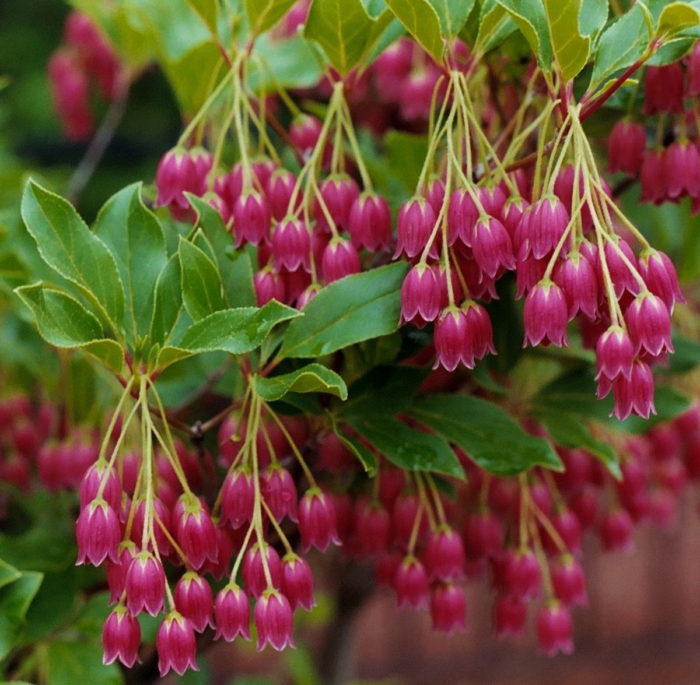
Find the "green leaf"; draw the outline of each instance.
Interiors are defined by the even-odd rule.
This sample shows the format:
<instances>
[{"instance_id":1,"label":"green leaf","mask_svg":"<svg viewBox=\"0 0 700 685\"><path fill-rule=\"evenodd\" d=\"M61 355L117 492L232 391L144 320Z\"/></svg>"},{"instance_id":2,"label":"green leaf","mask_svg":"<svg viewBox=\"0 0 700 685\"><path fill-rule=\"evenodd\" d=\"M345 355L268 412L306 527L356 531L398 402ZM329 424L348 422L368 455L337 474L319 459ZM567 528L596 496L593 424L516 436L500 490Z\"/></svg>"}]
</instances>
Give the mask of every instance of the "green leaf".
<instances>
[{"instance_id":1,"label":"green leaf","mask_svg":"<svg viewBox=\"0 0 700 685\"><path fill-rule=\"evenodd\" d=\"M0 590L6 585L13 582L21 577L21 572L13 566L2 559L0 559Z\"/></svg>"},{"instance_id":2,"label":"green leaf","mask_svg":"<svg viewBox=\"0 0 700 685\"><path fill-rule=\"evenodd\" d=\"M535 417L545 425L555 443L560 446L570 448L582 448L603 462L610 472L616 478L621 478L621 474L618 455L610 445L594 438L589 428L579 415L564 411L559 411L554 408L542 411L535 411Z\"/></svg>"},{"instance_id":3,"label":"green leaf","mask_svg":"<svg viewBox=\"0 0 700 685\"><path fill-rule=\"evenodd\" d=\"M628 67L643 55L650 41L650 37L644 13L640 5L635 5L621 17L607 28L601 35L595 55L591 80L591 86L599 85L616 73Z\"/></svg>"},{"instance_id":4,"label":"green leaf","mask_svg":"<svg viewBox=\"0 0 700 685\"><path fill-rule=\"evenodd\" d=\"M595 37L604 27L607 21L609 10L609 0L582 0L578 21L581 35Z\"/></svg>"},{"instance_id":5,"label":"green leaf","mask_svg":"<svg viewBox=\"0 0 700 685\"><path fill-rule=\"evenodd\" d=\"M150 326L149 338L153 345L166 343L173 331L183 309L181 291L180 262L177 254L173 254L161 270L155 283L153 314Z\"/></svg>"},{"instance_id":6,"label":"green leaf","mask_svg":"<svg viewBox=\"0 0 700 685\"><path fill-rule=\"evenodd\" d=\"M409 412L410 416L432 429L446 440L462 448L475 463L488 472L501 476L515 475L534 466L543 466L556 470L562 470L562 464L549 443L541 438L530 435L510 416L498 406L485 400L465 395L434 395L418 398Z\"/></svg>"},{"instance_id":7,"label":"green leaf","mask_svg":"<svg viewBox=\"0 0 700 685\"><path fill-rule=\"evenodd\" d=\"M440 19L432 4L426 0L386 0L386 3L396 17L406 29L416 40L433 58L438 64L442 63L444 45L441 34Z\"/></svg>"},{"instance_id":8,"label":"green leaf","mask_svg":"<svg viewBox=\"0 0 700 685\"><path fill-rule=\"evenodd\" d=\"M420 367L398 366L384 366L375 368L357 381L351 386L349 398L342 407L342 416L347 417L353 416L361 418L379 415L388 415L393 416L408 409L418 393L421 384L428 374L428 370Z\"/></svg>"},{"instance_id":9,"label":"green leaf","mask_svg":"<svg viewBox=\"0 0 700 685\"><path fill-rule=\"evenodd\" d=\"M214 35L217 34L218 8L218 0L186 0L188 5L195 11Z\"/></svg>"},{"instance_id":10,"label":"green leaf","mask_svg":"<svg viewBox=\"0 0 700 685\"><path fill-rule=\"evenodd\" d=\"M345 432L336 421L335 417L331 414L329 414L332 428L335 433L347 448L360 462L368 475L372 476L376 473L377 461L373 453L367 447L354 437Z\"/></svg>"},{"instance_id":11,"label":"green leaf","mask_svg":"<svg viewBox=\"0 0 700 685\"><path fill-rule=\"evenodd\" d=\"M679 33L689 28L696 27L700 22L700 11L686 2L672 2L665 5L659 17L657 24L657 34L669 36Z\"/></svg>"},{"instance_id":12,"label":"green leaf","mask_svg":"<svg viewBox=\"0 0 700 685\"><path fill-rule=\"evenodd\" d=\"M517 28L511 16L508 14L503 6L499 5L497 0L484 0L481 5L481 11L478 24L478 30L474 46L486 53L498 45Z\"/></svg>"},{"instance_id":13,"label":"green leaf","mask_svg":"<svg viewBox=\"0 0 700 685\"><path fill-rule=\"evenodd\" d=\"M545 6L542 0L498 0L499 4L503 6L509 13L534 52L541 67L545 70L550 70L553 54Z\"/></svg>"},{"instance_id":14,"label":"green leaf","mask_svg":"<svg viewBox=\"0 0 700 685\"><path fill-rule=\"evenodd\" d=\"M22 199L21 211L24 222L37 243L40 254L46 263L62 276L77 285L118 331L124 313L124 291L114 257L99 237L92 233L68 201L46 190L30 180L25 187Z\"/></svg>"},{"instance_id":15,"label":"green leaf","mask_svg":"<svg viewBox=\"0 0 700 685\"><path fill-rule=\"evenodd\" d=\"M304 308L304 316L291 323L283 341L278 357L316 357L325 355L352 344L391 333L397 329L400 310L400 287L408 267L405 263L398 262L363 273L352 275L339 280L322 289Z\"/></svg>"},{"instance_id":16,"label":"green leaf","mask_svg":"<svg viewBox=\"0 0 700 685\"><path fill-rule=\"evenodd\" d=\"M73 565L57 573L46 573L40 588L30 606L26 615L27 623L22 635L22 643L27 644L35 643L57 629L69 619L77 599L77 568Z\"/></svg>"},{"instance_id":17,"label":"green leaf","mask_svg":"<svg viewBox=\"0 0 700 685\"><path fill-rule=\"evenodd\" d=\"M279 20L283 17L292 6L296 0L244 0L244 7L247 15L254 35L265 32L277 24Z\"/></svg>"},{"instance_id":18,"label":"green leaf","mask_svg":"<svg viewBox=\"0 0 700 685\"><path fill-rule=\"evenodd\" d=\"M388 416L377 416L373 417L350 418L348 422L354 430L369 442L394 465L407 470L435 472L461 479L465 478L464 470L454 452L444 439L437 435L424 432L410 427L398 420Z\"/></svg>"},{"instance_id":19,"label":"green leaf","mask_svg":"<svg viewBox=\"0 0 700 685\"><path fill-rule=\"evenodd\" d=\"M256 298L253 280L253 272L251 260L249 254L244 251L235 251L230 233L225 228L220 214L205 201L195 196L188 194L188 198L197 214L197 224L202 230L212 246L227 303L230 308L256 305Z\"/></svg>"},{"instance_id":20,"label":"green leaf","mask_svg":"<svg viewBox=\"0 0 700 685\"><path fill-rule=\"evenodd\" d=\"M429 0L438 17L440 23L440 27L443 37L450 39L457 37L468 18L476 3L476 0Z\"/></svg>"},{"instance_id":21,"label":"green leaf","mask_svg":"<svg viewBox=\"0 0 700 685\"><path fill-rule=\"evenodd\" d=\"M207 255L198 247L181 237L178 250L180 265L183 302L186 310L195 322L215 312L226 309L226 305L222 292L223 287L217 267Z\"/></svg>"},{"instance_id":22,"label":"green leaf","mask_svg":"<svg viewBox=\"0 0 700 685\"><path fill-rule=\"evenodd\" d=\"M40 284L20 287L15 291L34 315L39 332L46 341L55 346L63 348L81 348L97 357L117 373L121 371L124 360L124 354L121 346L115 340L105 339L100 321L73 297L60 291L47 288Z\"/></svg>"},{"instance_id":23,"label":"green leaf","mask_svg":"<svg viewBox=\"0 0 700 685\"><path fill-rule=\"evenodd\" d=\"M361 0L313 0L304 29L304 37L315 41L322 47L334 68L342 75L347 75L352 69L371 48L374 42L378 37L375 22L389 23L380 18L375 20L370 17Z\"/></svg>"},{"instance_id":24,"label":"green leaf","mask_svg":"<svg viewBox=\"0 0 700 685\"><path fill-rule=\"evenodd\" d=\"M79 683L88 683L92 685L120 685L123 681L120 670L115 662L105 667L102 662L102 646L98 641L61 639L50 642L46 648L46 663L47 681L54 685L75 685Z\"/></svg>"},{"instance_id":25,"label":"green leaf","mask_svg":"<svg viewBox=\"0 0 700 685\"><path fill-rule=\"evenodd\" d=\"M110 249L115 259L124 288L126 309L125 325L132 341L147 334L152 320L154 293L157 278L167 261L166 245L162 228L157 218L144 206L141 196L141 184L137 183L126 187L110 198L101 209L93 230Z\"/></svg>"},{"instance_id":26,"label":"green leaf","mask_svg":"<svg viewBox=\"0 0 700 685\"><path fill-rule=\"evenodd\" d=\"M158 366L162 368L178 360L194 354L203 352L222 351L232 354L243 354L251 351L261 344L275 325L281 322L301 316L301 312L281 304L274 300L259 309L251 307L218 311L196 322L189 327L180 341L171 346L162 349L158 359Z\"/></svg>"},{"instance_id":27,"label":"green leaf","mask_svg":"<svg viewBox=\"0 0 700 685\"><path fill-rule=\"evenodd\" d=\"M4 659L20 638L28 609L40 586L44 575L36 572L24 572L18 578L0 589L0 660Z\"/></svg>"},{"instance_id":28,"label":"green leaf","mask_svg":"<svg viewBox=\"0 0 700 685\"><path fill-rule=\"evenodd\" d=\"M554 57L565 81L570 81L583 69L590 53L591 38L582 36L579 29L579 18L581 6L581 0L544 0L553 52Z\"/></svg>"},{"instance_id":29,"label":"green leaf","mask_svg":"<svg viewBox=\"0 0 700 685\"><path fill-rule=\"evenodd\" d=\"M193 116L205 102L211 91L210 77L202 78L203 74L215 74L218 69L223 76L224 71L220 69L223 62L221 54L216 44L212 41L207 41L196 45L176 59L170 59L164 58L161 62L163 70L173 89L184 115ZM155 3L166 5L170 3Z\"/></svg>"},{"instance_id":30,"label":"green leaf","mask_svg":"<svg viewBox=\"0 0 700 685\"><path fill-rule=\"evenodd\" d=\"M249 70L248 79L248 84L253 91L271 92L275 90L275 83L287 89L304 88L310 88L316 85L323 74L323 65L314 44L299 35L281 41L265 34L256 41L255 48L255 53L263 58L263 64L270 69L258 70Z\"/></svg>"},{"instance_id":31,"label":"green leaf","mask_svg":"<svg viewBox=\"0 0 700 685\"><path fill-rule=\"evenodd\" d=\"M304 393L321 392L334 395L342 400L347 399L347 389L344 381L337 373L318 363L311 363L295 371L282 375L266 378L257 375L253 377L253 382L258 394L266 401L275 401L281 399L289 392Z\"/></svg>"}]
</instances>

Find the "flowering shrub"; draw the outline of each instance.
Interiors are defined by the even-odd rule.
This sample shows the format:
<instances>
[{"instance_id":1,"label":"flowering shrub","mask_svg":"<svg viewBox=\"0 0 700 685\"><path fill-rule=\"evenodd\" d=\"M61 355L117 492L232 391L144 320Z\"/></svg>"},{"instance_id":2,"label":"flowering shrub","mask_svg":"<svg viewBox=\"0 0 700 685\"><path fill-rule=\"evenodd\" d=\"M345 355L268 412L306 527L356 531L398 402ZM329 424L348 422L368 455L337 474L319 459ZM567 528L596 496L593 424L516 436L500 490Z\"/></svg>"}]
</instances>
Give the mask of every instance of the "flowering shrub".
<instances>
[{"instance_id":1,"label":"flowering shrub","mask_svg":"<svg viewBox=\"0 0 700 685\"><path fill-rule=\"evenodd\" d=\"M551 655L574 650L572 609L587 603L582 538L594 533L608 552L631 549L635 525L648 519L669 527L689 481L700 477L700 406L697 400L697 288L680 280L671 257L659 248L626 189L640 182L642 203L682 202L688 213L700 210L700 42L700 15L693 3L636 3L619 17L603 3L553 3L324 0L160 3L122 1L76 4L47 70L56 113L70 139L90 138L95 127L89 89L119 109L149 63L160 65L183 110L183 128L177 143L161 155L154 178L125 187L107 200L90 228L69 201L30 178L22 191L17 258L25 272L7 306L8 316L30 318L43 340L31 354L55 360L51 387L36 369L28 392L10 364L0 408L2 515L8 527L0 539L0 607L13 627L0 641L10 677L43 674L36 642L65 626L95 632L84 613L100 615L104 665L156 661L161 675L198 668L197 654L210 640L257 641L257 650L295 648L294 615L314 609L325 556L373 566L375 585L393 588L398 606L429 611L434 630L455 634L468 623L464 583L483 582L494 591L493 628L498 636L521 636L530 616L541 649ZM44 592L51 550L37 547L36 565L24 555L36 535L97 572L57 565L74 579L76 598L58 621L33 629L28 613ZM71 405L66 384L87 380L81 412Z\"/></svg>"}]
</instances>

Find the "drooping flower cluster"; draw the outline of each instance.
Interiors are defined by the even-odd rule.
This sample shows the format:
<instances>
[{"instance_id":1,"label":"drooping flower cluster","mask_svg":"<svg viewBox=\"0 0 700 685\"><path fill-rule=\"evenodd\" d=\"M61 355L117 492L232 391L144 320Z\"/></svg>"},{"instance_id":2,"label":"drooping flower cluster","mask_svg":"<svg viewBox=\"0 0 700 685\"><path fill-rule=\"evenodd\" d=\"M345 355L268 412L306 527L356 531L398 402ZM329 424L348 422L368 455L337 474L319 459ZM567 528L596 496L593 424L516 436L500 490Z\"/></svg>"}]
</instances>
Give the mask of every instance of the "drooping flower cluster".
<instances>
[{"instance_id":1,"label":"drooping flower cluster","mask_svg":"<svg viewBox=\"0 0 700 685\"><path fill-rule=\"evenodd\" d=\"M245 154L227 171L205 150L172 149L161 160L156 178L158 192L157 205L167 206L177 219L191 219L193 214L185 193L206 197L221 216L237 248L249 244L257 246L258 269L253 278L259 306L274 299L302 308L322 286L361 270L360 251L377 252L387 248L391 240L391 217L387 200L375 192L361 157L344 94L344 83L339 81L333 87L326 120L323 124L313 116L297 113L288 132L303 165L297 176L281 166L276 151L270 144L266 151L269 156L253 158ZM264 136L264 124L258 117L241 76L234 78L234 87L241 92L234 118L243 114L260 127L258 134ZM248 147L250 134L238 125L234 131L240 144ZM362 186L345 170L351 163L359 169ZM345 150L346 138L350 147L350 157Z\"/></svg>"},{"instance_id":2,"label":"drooping flower cluster","mask_svg":"<svg viewBox=\"0 0 700 685\"><path fill-rule=\"evenodd\" d=\"M679 62L659 67L647 66L644 83L644 114L648 117L658 117L664 124L664 119L669 122L665 127L657 126L654 146L647 147L647 131L644 124L627 119L621 120L614 126L608 141L609 171L622 171L632 176L639 176L642 191L641 196L643 201L659 204L669 201L677 202L686 197L692 198L692 206L696 214L700 209L700 132L697 119L693 114L697 107L700 90L700 42L697 42L684 65Z\"/></svg>"},{"instance_id":3,"label":"drooping flower cluster","mask_svg":"<svg viewBox=\"0 0 700 685\"><path fill-rule=\"evenodd\" d=\"M90 91L93 84L102 98L109 102L119 97L126 85L125 67L120 63L119 59L90 18L82 12L72 11L66 20L62 45L54 52L49 62L48 71L55 109L68 138L78 141L88 140L94 129L94 118L90 104Z\"/></svg>"},{"instance_id":4,"label":"drooping flower cluster","mask_svg":"<svg viewBox=\"0 0 700 685\"><path fill-rule=\"evenodd\" d=\"M700 415L697 405L673 422L659 425L643 436L608 436L616 443L622 458L622 480L615 480L599 460L584 450L555 447L566 468L561 474L538 468L517 477L495 477L480 468L458 449L457 453L468 474L453 501L431 488L431 476L409 475L384 463L380 469L378 493L373 498L338 495L335 499L343 553L357 559L374 558L377 584L394 590L398 606L430 610L434 629L450 633L464 628L466 607L462 583L485 580L494 592L493 626L498 637L519 637L526 631L531 604L540 602L533 623L542 650L551 655L559 651L569 653L573 648L572 608L587 604L586 581L582 563L582 543L585 533L596 533L603 551L622 552L632 549L634 527L648 521L665 529L676 521L680 497L691 481L700 478L699 462ZM327 470L339 476L353 468L348 453L332 432L323 437L318 451ZM547 438L545 428L532 422L532 431Z\"/></svg>"}]
</instances>

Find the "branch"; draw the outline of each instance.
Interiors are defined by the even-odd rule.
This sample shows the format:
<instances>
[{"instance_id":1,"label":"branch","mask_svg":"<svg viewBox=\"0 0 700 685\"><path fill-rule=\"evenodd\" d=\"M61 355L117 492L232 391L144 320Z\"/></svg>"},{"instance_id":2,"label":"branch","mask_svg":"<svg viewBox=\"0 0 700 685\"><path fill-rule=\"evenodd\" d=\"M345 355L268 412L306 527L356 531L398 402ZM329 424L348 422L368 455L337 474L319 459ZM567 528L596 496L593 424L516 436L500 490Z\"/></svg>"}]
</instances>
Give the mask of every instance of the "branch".
<instances>
[{"instance_id":1,"label":"branch","mask_svg":"<svg viewBox=\"0 0 700 685\"><path fill-rule=\"evenodd\" d=\"M111 105L69 181L66 195L72 204L77 206L80 195L90 180L101 160L106 150L114 137L125 112L128 95L128 87L124 87L117 95Z\"/></svg>"}]
</instances>

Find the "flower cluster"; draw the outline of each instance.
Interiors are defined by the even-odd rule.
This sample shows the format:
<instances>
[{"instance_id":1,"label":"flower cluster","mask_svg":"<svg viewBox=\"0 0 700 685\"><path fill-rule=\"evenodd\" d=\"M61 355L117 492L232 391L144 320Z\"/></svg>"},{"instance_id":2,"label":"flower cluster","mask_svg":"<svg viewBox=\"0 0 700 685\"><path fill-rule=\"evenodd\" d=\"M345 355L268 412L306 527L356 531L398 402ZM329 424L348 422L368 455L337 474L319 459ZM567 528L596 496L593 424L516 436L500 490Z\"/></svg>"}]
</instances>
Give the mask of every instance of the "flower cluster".
<instances>
[{"instance_id":1,"label":"flower cluster","mask_svg":"<svg viewBox=\"0 0 700 685\"><path fill-rule=\"evenodd\" d=\"M675 522L681 496L691 480L700 478L700 412L696 406L674 421L658 426L642 436L608 435L622 456L622 478L617 481L593 455L581 449L556 448L566 468L556 475L545 469L533 469L526 475L499 478L482 470L463 453L456 451L467 472L467 482L458 490L456 498L448 500L434 488L430 476L410 475L385 464L380 468L378 492L374 498L336 496L338 527L343 544L342 552L354 558L374 558L377 584L393 589L399 606L430 610L434 629L449 632L464 629L466 607L462 583L485 580L494 592L493 626L498 637L519 636L526 630L530 604L540 602L533 624L541 647L548 654L573 651L572 608L587 604L586 581L582 563L582 543L585 532L595 533L604 552L623 552L632 549L634 527L648 521L666 529ZM319 455L336 475L349 467L349 460L338 455L344 448L330 433L320 443ZM529 427L535 433L549 439L545 429L534 421Z\"/></svg>"},{"instance_id":2,"label":"flower cluster","mask_svg":"<svg viewBox=\"0 0 700 685\"><path fill-rule=\"evenodd\" d=\"M78 141L88 140L94 130L94 119L90 104L90 88L93 83L100 96L108 102L118 98L126 86L125 67L88 16L82 12L72 11L66 20L62 45L54 52L49 61L48 72L55 109L68 138Z\"/></svg>"},{"instance_id":3,"label":"flower cluster","mask_svg":"<svg viewBox=\"0 0 700 685\"><path fill-rule=\"evenodd\" d=\"M539 163L533 171L508 174L480 127L462 73L451 72L447 92L449 107L443 106L431 129L438 132L432 139L417 194L401 207L397 220L395 257L403 256L413 263L401 289L401 319L421 327L433 321L436 363L451 372L461 364L471 369L486 353L496 354L489 314L480 302L498 297L497 281L515 271L517 297L524 297L525 345L568 345L567 325L576 319L585 345L595 348L598 365L598 393L601 398L613 391L616 417L623 419L633 412L647 418L654 410L654 384L651 368L672 351L670 319L675 303L684 301L673 265L667 255L654 249L620 211L598 171L588 142L582 131L578 107L571 107L551 150L544 175ZM439 149L441 134L446 137L438 175L427 182L423 181ZM479 150L488 153L482 164L487 171L479 181L473 179ZM536 115L532 123L546 130L551 107ZM638 240L642 248L636 256L628 240ZM517 147L520 136L515 136L510 147Z\"/></svg>"},{"instance_id":4,"label":"flower cluster","mask_svg":"<svg viewBox=\"0 0 700 685\"><path fill-rule=\"evenodd\" d=\"M269 143L252 96L244 85L245 61L232 70L235 91L239 93L232 114L236 138L243 147L240 161L227 170L208 152L199 148L171 150L161 159L156 176L158 195L156 204L168 207L177 219L192 219L192 214L186 192L205 197L220 214L237 248L248 244L257 246L258 270L253 277L259 306L274 299L302 308L322 286L362 270L360 251L377 252L387 248L392 239L390 210L386 200L374 191L360 153L344 92L344 83L339 81L333 87L327 115L323 123L312 116L296 112L288 134L304 165L297 175L282 167L274 147L268 143L265 156L252 157L245 149L250 143L248 130L240 123L244 118L258 128L258 135ZM351 164L358 168L361 186L347 170ZM350 147L350 156L343 150L346 139Z\"/></svg>"},{"instance_id":5,"label":"flower cluster","mask_svg":"<svg viewBox=\"0 0 700 685\"><path fill-rule=\"evenodd\" d=\"M628 118L621 120L614 126L608 141L609 168L612 172L621 171L632 176L639 176L642 191L641 200L657 204L669 201L677 202L686 197L691 197L695 213L700 212L700 130L695 112L700 94L700 42L696 42L685 66L680 62L658 67L651 66L647 68L644 83L644 114L648 117L658 116L662 125L664 116L670 121L668 135L664 135L664 126L658 126L654 146L647 148L647 132L645 126Z\"/></svg>"}]
</instances>

